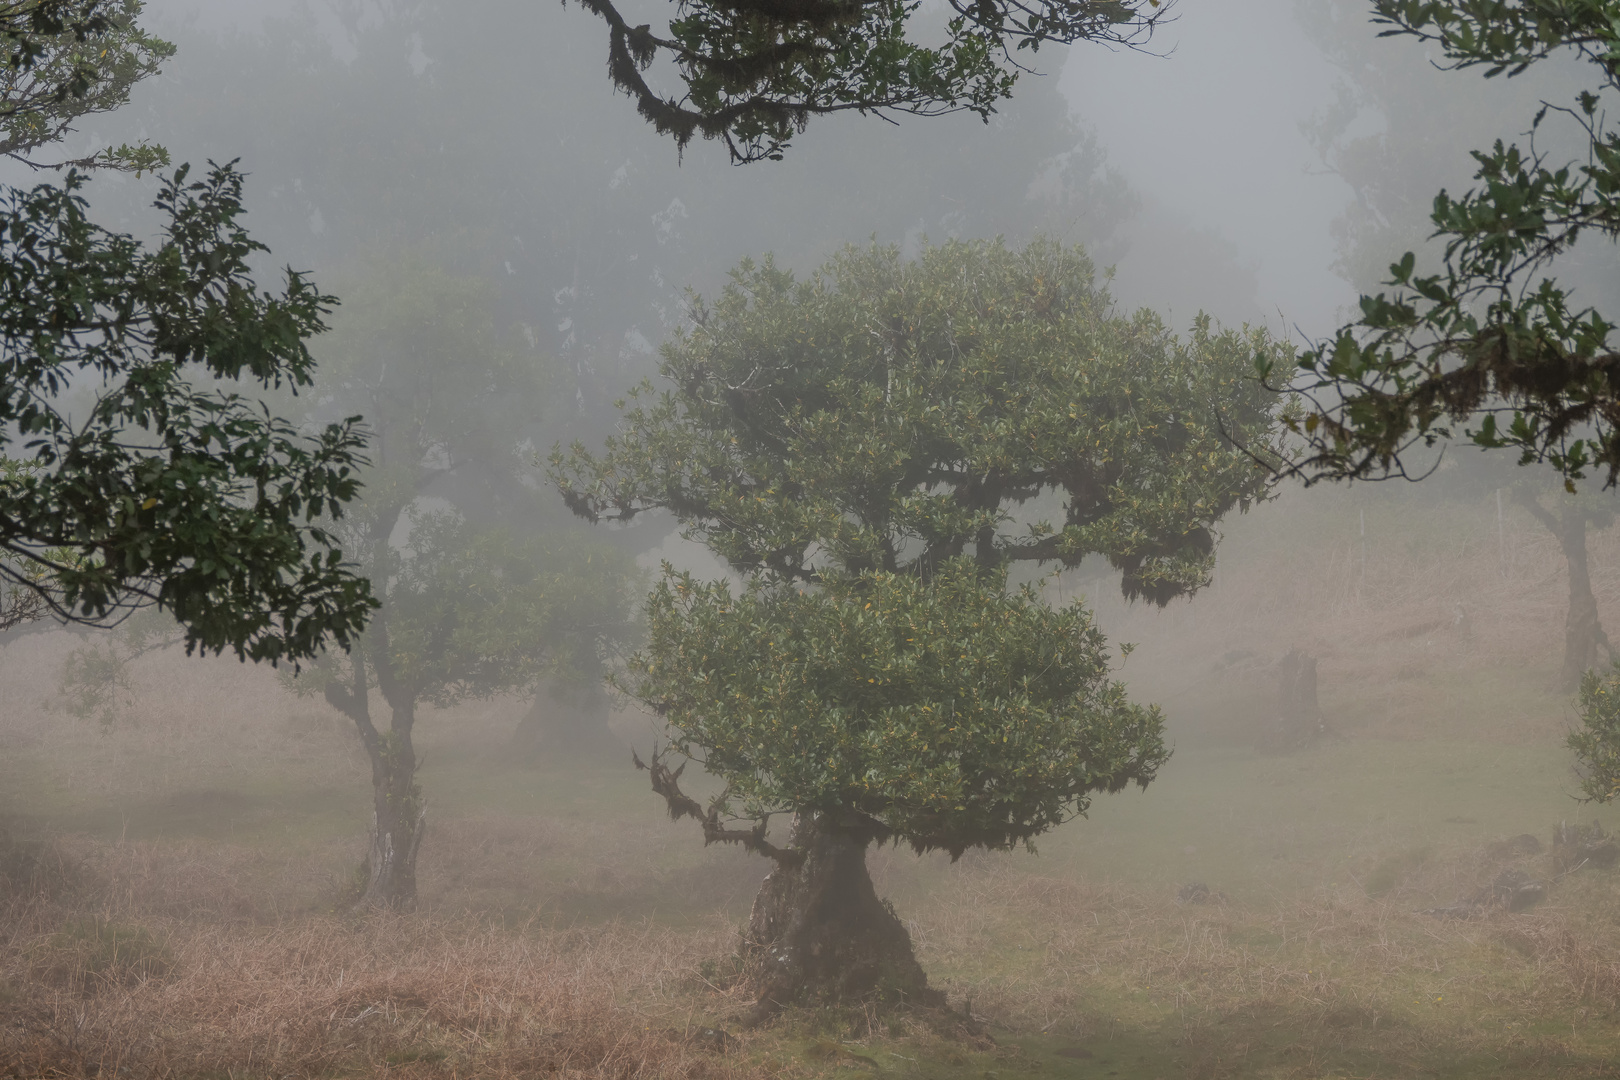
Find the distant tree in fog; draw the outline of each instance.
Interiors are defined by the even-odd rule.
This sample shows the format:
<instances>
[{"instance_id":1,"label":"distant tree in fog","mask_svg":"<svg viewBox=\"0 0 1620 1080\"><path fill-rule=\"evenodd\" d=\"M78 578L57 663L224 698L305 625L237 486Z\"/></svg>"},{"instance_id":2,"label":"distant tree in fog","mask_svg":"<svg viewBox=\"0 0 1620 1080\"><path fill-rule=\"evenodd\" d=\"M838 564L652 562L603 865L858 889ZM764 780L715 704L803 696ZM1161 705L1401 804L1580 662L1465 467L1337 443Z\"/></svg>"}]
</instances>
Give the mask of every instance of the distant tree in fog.
<instances>
[{"instance_id":1,"label":"distant tree in fog","mask_svg":"<svg viewBox=\"0 0 1620 1080\"><path fill-rule=\"evenodd\" d=\"M536 534L477 524L450 510L408 513L409 537L399 548L375 539L375 558L369 562L382 604L363 637L346 652L328 654L288 684L298 693L319 693L355 724L372 770L374 820L359 901L404 910L415 902L417 853L426 825L426 801L416 777L418 762L412 738L420 706L447 707L466 700L535 693L544 677L573 675L581 653L611 647L630 637L635 580L633 565L579 536ZM372 691L378 692L389 715L386 723L373 716Z\"/></svg>"},{"instance_id":2,"label":"distant tree in fog","mask_svg":"<svg viewBox=\"0 0 1620 1080\"><path fill-rule=\"evenodd\" d=\"M1601 624L1596 596L1592 588L1586 541L1588 527L1607 528L1617 520L1614 499L1610 493L1554 494L1550 509L1531 485L1521 483L1513 486L1514 500L1557 539L1566 565L1569 598L1565 626L1565 640L1558 685L1564 692L1579 689L1585 673L1597 665L1601 658L1614 661L1618 657Z\"/></svg>"},{"instance_id":3,"label":"distant tree in fog","mask_svg":"<svg viewBox=\"0 0 1620 1080\"><path fill-rule=\"evenodd\" d=\"M921 15L918 4L883 0L814 0L788 5L693 0L682 4L661 33L648 24L631 25L611 0L578 0L581 6L602 18L609 28L608 73L615 87L633 99L641 116L683 149L695 135L724 142L735 162L779 159L812 117L845 112L931 116L968 111L986 119L1011 92L1042 44L1066 45L1078 41L1130 46L1144 42L1167 12L1168 0L976 0L950 0L951 13L940 23ZM680 89L673 93L655 88L647 80L648 69L661 60L673 67Z\"/></svg>"},{"instance_id":4,"label":"distant tree in fog","mask_svg":"<svg viewBox=\"0 0 1620 1080\"><path fill-rule=\"evenodd\" d=\"M1407 474L1413 455L1453 439L1517 451L1520 463L1548 462L1571 490L1594 469L1608 488L1620 480L1620 360L1612 344L1614 326L1571 285L1576 256L1594 248L1598 297L1613 293L1613 244L1620 236L1614 193L1620 186L1620 138L1605 124L1601 95L1620 88L1614 26L1620 25L1620 5L1613 0L1511 4L1468 0L1374 0L1371 13L1386 32L1437 47L1448 67L1510 78L1571 60L1584 74L1583 87L1521 118L1531 131L1526 145L1498 140L1490 149L1473 151L1475 186L1458 197L1443 189L1427 203L1433 238L1443 245L1442 267L1427 273L1415 251L1386 248L1391 292L1362 296L1360 319L1299 359L1299 368L1261 369L1264 375L1290 376L1316 402L1295 425L1307 448L1295 469L1310 479L1374 478ZM1369 236L1408 240L1381 226L1403 199L1366 199L1364 211L1350 219L1354 275L1367 263ZM1391 102L1392 133L1410 132L1429 105L1416 95ZM1351 144L1365 161L1402 145L1388 134ZM1390 183L1367 181L1364 190L1390 194ZM1573 153L1557 149L1559 139L1581 144ZM1357 156L1338 157L1341 174Z\"/></svg>"},{"instance_id":5,"label":"distant tree in fog","mask_svg":"<svg viewBox=\"0 0 1620 1080\"><path fill-rule=\"evenodd\" d=\"M743 263L714 305L696 304L693 328L663 349L664 393L643 385L603 452L554 450L551 473L575 511L597 522L665 510L741 575L740 584L702 583L668 569L648 602L648 645L631 662L624 686L668 722L674 750L725 781L725 791L706 808L686 796L662 755L649 762L654 785L675 815L696 817L707 841L738 842L777 863L755 905L745 948L762 1015L803 997L939 996L929 989L900 919L876 898L864 861L872 842L905 842L919 851L1013 847L1085 811L1094 793L1150 782L1167 756L1158 711L1133 705L1110 673L1105 642L1080 604L1049 607L1032 587L1008 588L1008 573L1019 564L1070 566L1102 554L1121 572L1124 595L1163 604L1208 582L1219 519L1267 495L1266 473L1230 440L1269 445L1278 401L1249 376L1254 355L1282 356L1263 331L1220 332L1200 317L1190 340L1177 340L1153 314L1117 315L1082 251L1040 241L1021 251L978 241L927 248L911 263L890 247L848 249L803 284L771 264ZM786 841L766 833L771 816L794 815Z\"/></svg>"},{"instance_id":6,"label":"distant tree in fog","mask_svg":"<svg viewBox=\"0 0 1620 1080\"><path fill-rule=\"evenodd\" d=\"M334 276L381 252L403 248L493 282L495 314L506 324L526 323L541 353L556 362L543 440L606 435L616 415L609 403L654 368L656 345L683 319L682 289L719 287L726 269L748 252L770 248L787 265L812 268L847 241L1034 235L1038 230L1083 243L1103 265L1124 253L1117 228L1137 211L1136 198L1072 110L1055 77L1027 80L986 125L967 115L902 126L829 118L789 160L764 171L731 168L715 155L689 155L683 165L610 90L596 49L599 28L577 11L513 0L479 6L412 3L338 6L342 41L353 55L333 53L334 28L300 8L253 31L219 35L183 23L164 27L181 48L170 79L145 89L136 107L118 115L120 133L148 132L174 149L229 145L255 177L254 227L297 261ZM111 213L120 191L97 194ZM545 42L545 63L534 63L536 41Z\"/></svg>"},{"instance_id":7,"label":"distant tree in fog","mask_svg":"<svg viewBox=\"0 0 1620 1080\"><path fill-rule=\"evenodd\" d=\"M1588 554L1588 532L1614 526L1617 510L1612 492L1588 491L1571 494L1539 472L1522 469L1500 455L1481 452L1456 456L1449 464L1448 475L1436 494L1452 493L1452 497L1479 497L1495 489L1499 501L1504 494L1556 540L1565 565L1567 602L1561 663L1555 686L1566 693L1579 689L1584 672L1601 663L1619 658L1603 627Z\"/></svg>"},{"instance_id":8,"label":"distant tree in fog","mask_svg":"<svg viewBox=\"0 0 1620 1080\"><path fill-rule=\"evenodd\" d=\"M416 855L426 820L413 737L419 707L499 695L532 695L546 676L601 678L602 662L631 637L635 571L630 559L574 530L537 530L531 524L535 486L523 480L531 458L522 430L544 406L543 370L529 350L499 334L485 283L443 272L409 257L394 257L358 281L324 353L319 391L327 410L363 409L373 432L363 498L342 525L346 546L356 554L380 604L365 632L345 651L328 653L288 683L298 693L319 694L354 722L371 764L375 812L363 900L400 909L414 903ZM371 691L379 693L389 715L386 724L373 719Z\"/></svg>"}]
</instances>

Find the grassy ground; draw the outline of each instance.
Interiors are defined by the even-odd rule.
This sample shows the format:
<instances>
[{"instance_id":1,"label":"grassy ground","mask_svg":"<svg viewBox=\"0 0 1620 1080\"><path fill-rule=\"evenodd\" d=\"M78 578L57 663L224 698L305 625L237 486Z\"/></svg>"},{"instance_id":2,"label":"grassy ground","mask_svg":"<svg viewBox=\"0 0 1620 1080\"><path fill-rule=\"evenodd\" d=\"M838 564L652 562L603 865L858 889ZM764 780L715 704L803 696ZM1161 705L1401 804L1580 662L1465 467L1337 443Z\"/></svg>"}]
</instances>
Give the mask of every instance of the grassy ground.
<instances>
[{"instance_id":1,"label":"grassy ground","mask_svg":"<svg viewBox=\"0 0 1620 1080\"><path fill-rule=\"evenodd\" d=\"M1284 543L1236 535L1217 587L1196 603L1158 613L1099 605L1111 633L1142 644L1123 670L1138 694L1166 703L1178 751L1153 787L1098 800L1090 815L1043 839L1037 853L970 854L957 864L884 848L870 858L880 888L907 920L929 976L985 1022L994 1044L962 1037L940 1019L798 1012L759 1032L734 1030L747 999L726 977L737 932L764 867L740 852L702 847L690 823L671 824L628 762L515 768L502 751L523 703L502 702L424 717L420 739L432 825L421 854L422 911L409 916L356 916L331 909L363 851L369 798L366 765L333 715L287 694L267 671L167 656L140 667L119 720L106 729L50 711L56 669L72 640L50 636L14 642L0 658L0 821L16 839L0 862L0 1075L255 1078L374 1076L828 1077L869 1073L924 1080L1222 1077L1613 1077L1620 1054L1620 871L1563 867L1551 852L1509 855L1493 844L1529 832L1546 848L1560 820L1620 828L1620 812L1579 806L1562 741L1570 703L1547 686L1555 667L1561 578L1538 536L1514 518L1476 544L1383 536L1351 583L1329 543L1346 521L1306 515ZM1266 743L1273 659L1296 643L1319 656L1326 736L1305 749L1281 752ZM1456 919L1422 913L1472 893L1512 866L1549 883L1547 900L1529 911ZM1594 572L1611 628L1620 622L1620 540L1594 538ZM1466 507L1441 524L1454 534L1470 521ZM1374 536L1396 519L1374 506Z\"/></svg>"}]
</instances>

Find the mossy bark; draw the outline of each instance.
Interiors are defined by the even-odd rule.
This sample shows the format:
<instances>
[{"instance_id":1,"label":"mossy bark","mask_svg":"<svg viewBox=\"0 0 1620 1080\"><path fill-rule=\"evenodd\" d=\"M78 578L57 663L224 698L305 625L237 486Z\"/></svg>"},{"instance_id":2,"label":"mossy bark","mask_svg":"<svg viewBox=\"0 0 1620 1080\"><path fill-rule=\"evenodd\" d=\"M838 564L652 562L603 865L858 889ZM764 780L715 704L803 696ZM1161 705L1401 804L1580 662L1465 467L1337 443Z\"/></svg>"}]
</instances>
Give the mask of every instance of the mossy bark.
<instances>
[{"instance_id":1,"label":"mossy bark","mask_svg":"<svg viewBox=\"0 0 1620 1080\"><path fill-rule=\"evenodd\" d=\"M944 994L929 987L908 932L891 905L878 897L865 861L871 837L839 827L824 814L806 813L796 816L785 857L766 878L754 903L743 947L743 960L759 995L749 1021L756 1024L788 1004L814 1002L847 1003L868 1001L944 1005Z\"/></svg>"},{"instance_id":2,"label":"mossy bark","mask_svg":"<svg viewBox=\"0 0 1620 1080\"><path fill-rule=\"evenodd\" d=\"M403 738L397 737L398 724L381 738L376 749L368 745L373 772L374 815L366 866L367 884L361 903L403 911L414 907L417 895L416 858L425 830L425 808L415 777L417 763L407 726Z\"/></svg>"}]
</instances>

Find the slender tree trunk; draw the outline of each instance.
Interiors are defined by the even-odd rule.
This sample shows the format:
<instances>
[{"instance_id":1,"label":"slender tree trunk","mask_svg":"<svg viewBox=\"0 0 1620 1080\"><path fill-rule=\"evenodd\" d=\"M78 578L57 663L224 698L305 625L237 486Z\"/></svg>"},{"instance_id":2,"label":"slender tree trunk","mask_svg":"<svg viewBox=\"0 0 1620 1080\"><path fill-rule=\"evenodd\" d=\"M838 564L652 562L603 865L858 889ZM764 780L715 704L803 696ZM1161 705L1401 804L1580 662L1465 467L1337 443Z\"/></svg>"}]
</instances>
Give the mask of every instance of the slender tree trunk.
<instances>
[{"instance_id":1,"label":"slender tree trunk","mask_svg":"<svg viewBox=\"0 0 1620 1080\"><path fill-rule=\"evenodd\" d=\"M363 643L356 642L350 651L351 678L348 687L334 681L325 687L326 700L354 721L371 765L374 803L374 814L365 869L366 887L359 900L362 904L408 911L416 902L416 858L425 829L425 807L415 776L418 764L413 745L414 695L393 677L392 665L386 660L388 641L384 613L377 613ZM388 730L380 731L370 717L367 664L376 672L392 713Z\"/></svg>"},{"instance_id":2,"label":"slender tree trunk","mask_svg":"<svg viewBox=\"0 0 1620 1080\"><path fill-rule=\"evenodd\" d=\"M396 671L389 646L386 606L373 617L369 634L372 666L377 676L378 688L391 710L391 728L370 747L374 786L374 819L368 863L369 880L364 903L402 910L414 907L416 896L416 857L425 829L425 807L416 778L418 763L412 740L416 688Z\"/></svg>"},{"instance_id":3,"label":"slender tree trunk","mask_svg":"<svg viewBox=\"0 0 1620 1080\"><path fill-rule=\"evenodd\" d=\"M944 994L929 987L907 931L891 906L877 896L865 862L870 838L831 826L825 814L805 813L795 818L788 850L798 857L779 860L776 868L766 877L754 902L742 955L760 996L749 1023L758 1023L786 1004L807 1001L851 1002L865 1000L943 1005Z\"/></svg>"},{"instance_id":4,"label":"slender tree trunk","mask_svg":"<svg viewBox=\"0 0 1620 1080\"><path fill-rule=\"evenodd\" d=\"M1564 653L1558 683L1560 690L1571 691L1578 689L1583 673L1597 664L1600 648L1613 658L1614 652L1600 623L1596 598L1591 586L1586 543L1587 515L1583 508L1567 500L1556 517L1531 495L1521 490L1515 492L1516 500L1559 540L1566 563L1569 586L1569 607L1566 617Z\"/></svg>"},{"instance_id":5,"label":"slender tree trunk","mask_svg":"<svg viewBox=\"0 0 1620 1080\"><path fill-rule=\"evenodd\" d=\"M1568 568L1569 588L1569 607L1566 619L1564 658L1560 674L1560 687L1567 691L1578 689L1583 674L1598 663L1600 649L1613 653L1600 622L1596 598L1591 586L1586 543L1587 522L1585 513L1578 507L1566 504L1560 519L1559 537Z\"/></svg>"}]
</instances>

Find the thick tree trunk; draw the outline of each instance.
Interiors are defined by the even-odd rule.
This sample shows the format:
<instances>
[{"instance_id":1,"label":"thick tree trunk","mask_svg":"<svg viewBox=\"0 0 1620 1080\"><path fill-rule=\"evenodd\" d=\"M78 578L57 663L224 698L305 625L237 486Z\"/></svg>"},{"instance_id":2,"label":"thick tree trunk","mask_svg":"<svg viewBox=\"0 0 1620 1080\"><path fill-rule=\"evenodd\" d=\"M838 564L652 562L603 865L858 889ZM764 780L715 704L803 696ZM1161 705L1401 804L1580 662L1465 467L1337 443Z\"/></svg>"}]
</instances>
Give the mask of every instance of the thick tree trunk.
<instances>
[{"instance_id":1,"label":"thick tree trunk","mask_svg":"<svg viewBox=\"0 0 1620 1080\"><path fill-rule=\"evenodd\" d=\"M1578 689L1583 673L1598 664L1600 649L1613 653L1599 619L1597 602L1591 586L1586 543L1586 515L1577 506L1566 506L1561 516L1558 533L1568 569L1569 587L1569 607L1566 619L1564 658L1560 674L1560 687L1567 691Z\"/></svg>"},{"instance_id":2,"label":"thick tree trunk","mask_svg":"<svg viewBox=\"0 0 1620 1080\"><path fill-rule=\"evenodd\" d=\"M609 729L610 702L603 682L605 673L593 649L577 661L577 676L564 680L556 680L540 688L530 710L518 724L511 742L512 754L524 763L598 761L622 762L625 748Z\"/></svg>"},{"instance_id":3,"label":"thick tree trunk","mask_svg":"<svg viewBox=\"0 0 1620 1080\"><path fill-rule=\"evenodd\" d=\"M786 1004L809 1001L854 1002L866 1000L944 1005L944 994L927 986L926 976L916 958L909 934L890 905L877 896L865 862L870 838L831 827L823 815L805 813L795 818L788 851L802 858L781 860L766 878L755 900L743 948L744 960L760 996L749 1022L758 1023Z\"/></svg>"}]
</instances>

